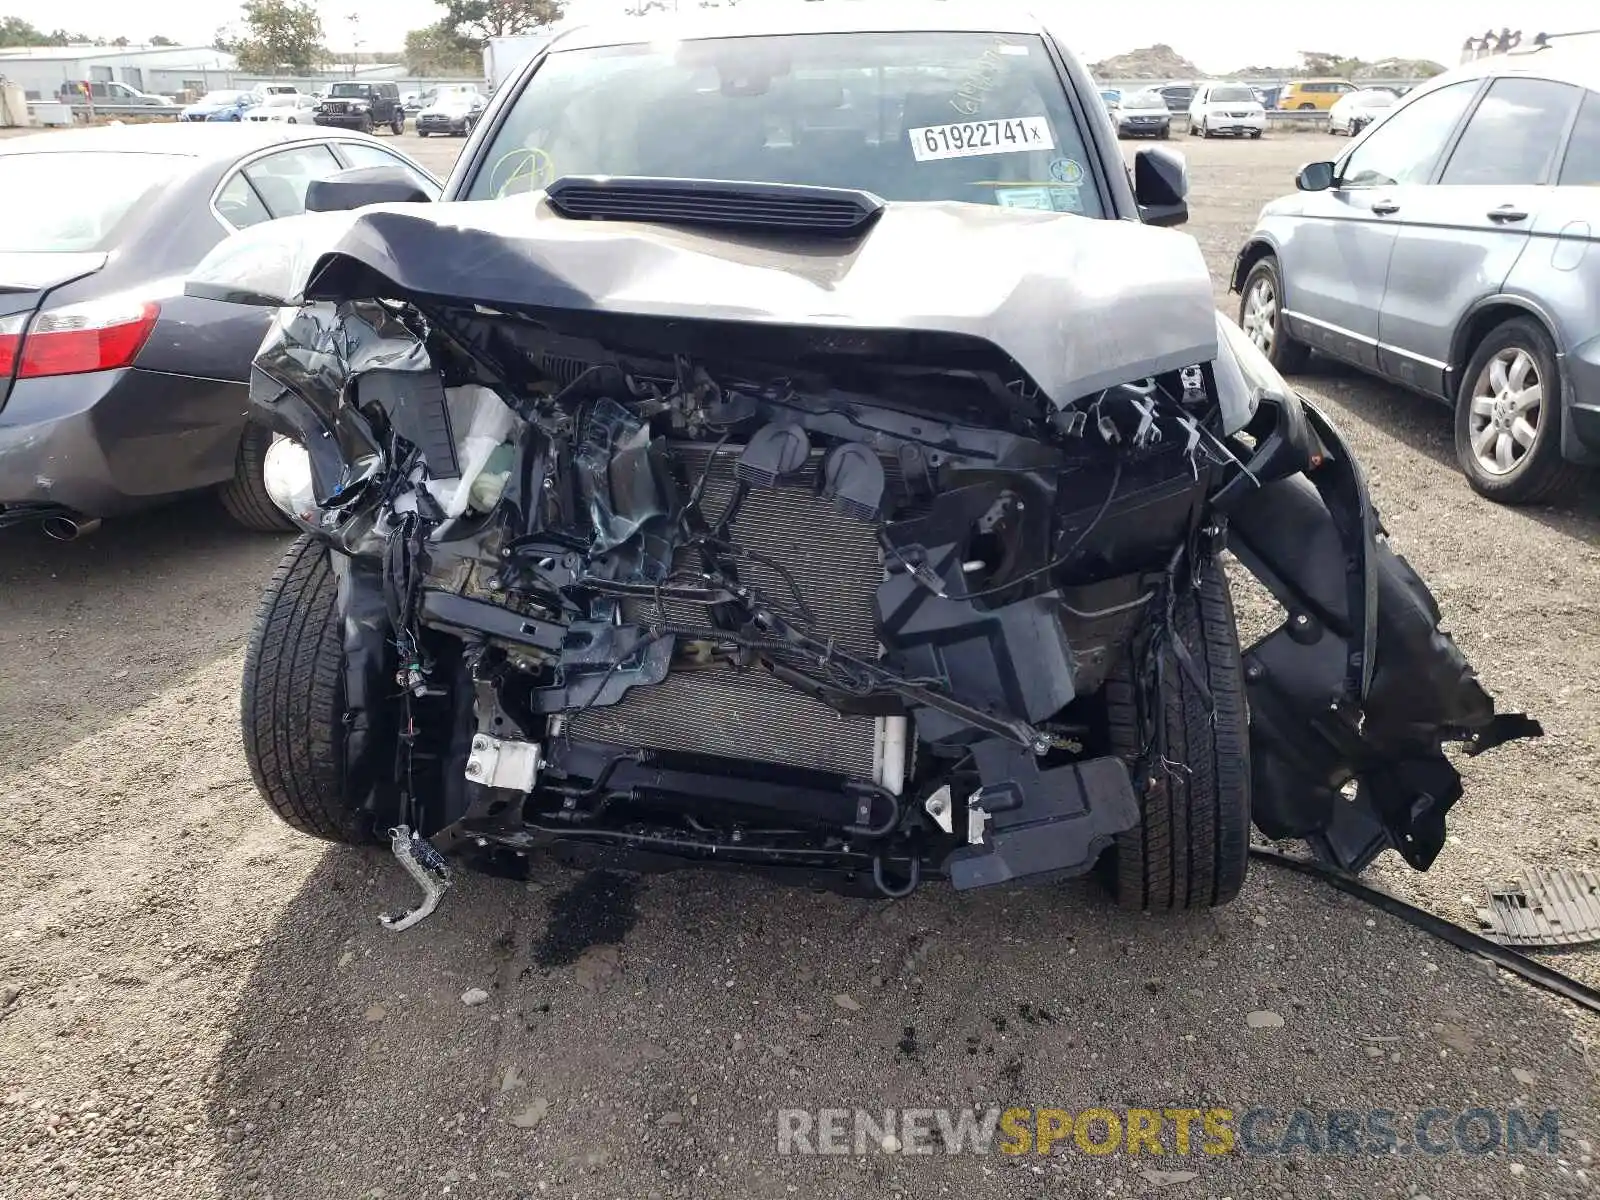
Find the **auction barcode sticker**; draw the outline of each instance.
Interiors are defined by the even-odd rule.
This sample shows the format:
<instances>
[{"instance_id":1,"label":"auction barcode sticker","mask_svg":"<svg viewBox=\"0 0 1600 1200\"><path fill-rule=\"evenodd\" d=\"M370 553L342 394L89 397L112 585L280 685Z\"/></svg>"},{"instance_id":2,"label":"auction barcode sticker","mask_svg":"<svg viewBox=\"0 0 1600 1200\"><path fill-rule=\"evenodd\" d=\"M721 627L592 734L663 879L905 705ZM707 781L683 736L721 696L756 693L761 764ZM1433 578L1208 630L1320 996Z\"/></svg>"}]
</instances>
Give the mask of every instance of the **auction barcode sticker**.
<instances>
[{"instance_id":1,"label":"auction barcode sticker","mask_svg":"<svg viewBox=\"0 0 1600 1200\"><path fill-rule=\"evenodd\" d=\"M1023 117L986 121L972 121L908 129L915 160L919 162L973 156L1056 148L1048 123L1045 117Z\"/></svg>"}]
</instances>

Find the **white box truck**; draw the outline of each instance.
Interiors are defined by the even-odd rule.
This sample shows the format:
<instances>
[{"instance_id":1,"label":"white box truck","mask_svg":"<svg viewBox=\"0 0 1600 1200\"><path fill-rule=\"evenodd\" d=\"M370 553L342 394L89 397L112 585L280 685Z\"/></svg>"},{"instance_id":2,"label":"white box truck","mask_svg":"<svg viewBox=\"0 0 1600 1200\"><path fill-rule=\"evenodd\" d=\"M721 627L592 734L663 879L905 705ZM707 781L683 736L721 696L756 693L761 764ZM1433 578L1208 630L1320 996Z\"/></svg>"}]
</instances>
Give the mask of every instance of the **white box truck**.
<instances>
[{"instance_id":1,"label":"white box truck","mask_svg":"<svg viewBox=\"0 0 1600 1200\"><path fill-rule=\"evenodd\" d=\"M511 78L530 60L552 40L553 34L546 33L492 37L487 40L483 50L484 71L490 93L494 93L504 82Z\"/></svg>"}]
</instances>

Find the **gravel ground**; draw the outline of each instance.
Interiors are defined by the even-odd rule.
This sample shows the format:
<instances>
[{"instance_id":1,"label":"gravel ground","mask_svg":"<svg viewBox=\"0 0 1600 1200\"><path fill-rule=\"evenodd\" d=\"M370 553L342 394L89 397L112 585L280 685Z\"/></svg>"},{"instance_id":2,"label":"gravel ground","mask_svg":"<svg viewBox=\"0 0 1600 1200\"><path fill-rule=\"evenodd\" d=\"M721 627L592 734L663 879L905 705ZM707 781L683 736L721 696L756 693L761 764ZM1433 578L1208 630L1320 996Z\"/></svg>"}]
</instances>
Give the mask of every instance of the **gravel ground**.
<instances>
[{"instance_id":1,"label":"gravel ground","mask_svg":"<svg viewBox=\"0 0 1600 1200\"><path fill-rule=\"evenodd\" d=\"M334 849L288 834L256 801L236 736L236 684L254 599L286 543L237 533L204 501L106 525L92 541L60 546L28 532L0 533L0 840L8 849L0 907L0 1200L65 1197L776 1196L1561 1196L1590 1194L1599 1025L1401 923L1314 884L1258 867L1236 905L1178 922L1112 913L1087 887L970 897L931 887L902 903L863 903L707 872L640 878L535 865L529 880L467 874L432 921L406 936L386 933L374 914L411 900L408 881L382 853ZM1469 894L1522 863L1593 864L1600 757L1595 669L1600 657L1600 505L1593 490L1569 508L1511 511L1475 499L1452 466L1447 413L1434 404L1320 363L1299 385L1331 411L1360 453L1393 537L1434 586L1452 629L1504 706L1538 715L1548 735L1469 762L1449 846L1427 876L1382 863L1371 874L1396 892L1470 924ZM823 1107L1272 1107L1279 1138L1289 1110L1354 1109L1503 1108L1561 1109L1559 1154L1229 1155L780 1157L775 1110ZM1255 143L1189 143L1197 236L1224 290L1232 255L1264 200L1287 187L1294 167L1337 143L1286 134ZM405 146L442 171L461 143L405 138ZM1562 969L1600 981L1600 957L1561 955ZM1249 621L1267 615L1257 598L1243 596Z\"/></svg>"}]
</instances>

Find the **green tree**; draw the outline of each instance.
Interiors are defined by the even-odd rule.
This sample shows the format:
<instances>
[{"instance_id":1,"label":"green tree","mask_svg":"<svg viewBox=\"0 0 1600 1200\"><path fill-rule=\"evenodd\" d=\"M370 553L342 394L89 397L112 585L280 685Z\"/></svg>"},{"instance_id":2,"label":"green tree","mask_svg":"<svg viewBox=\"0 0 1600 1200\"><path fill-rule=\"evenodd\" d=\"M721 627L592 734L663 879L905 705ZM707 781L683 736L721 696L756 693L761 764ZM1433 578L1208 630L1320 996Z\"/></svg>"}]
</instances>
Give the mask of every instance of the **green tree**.
<instances>
[{"instance_id":1,"label":"green tree","mask_svg":"<svg viewBox=\"0 0 1600 1200\"><path fill-rule=\"evenodd\" d=\"M246 0L242 7L245 24L245 34L232 38L220 33L216 46L235 55L242 69L258 72L268 72L286 68L294 72L308 72L325 54L321 42L323 31L321 18L311 0Z\"/></svg>"},{"instance_id":2,"label":"green tree","mask_svg":"<svg viewBox=\"0 0 1600 1200\"><path fill-rule=\"evenodd\" d=\"M12 16L0 17L0 48L36 46L44 44L45 35L40 30L21 18Z\"/></svg>"},{"instance_id":3,"label":"green tree","mask_svg":"<svg viewBox=\"0 0 1600 1200\"><path fill-rule=\"evenodd\" d=\"M1347 57L1332 53L1300 51L1305 71L1308 76L1347 78L1353 75L1366 64L1358 58Z\"/></svg>"},{"instance_id":4,"label":"green tree","mask_svg":"<svg viewBox=\"0 0 1600 1200\"><path fill-rule=\"evenodd\" d=\"M481 49L488 38L528 33L555 23L563 15L564 7L562 0L442 0L447 13L440 23L474 49Z\"/></svg>"},{"instance_id":5,"label":"green tree","mask_svg":"<svg viewBox=\"0 0 1600 1200\"><path fill-rule=\"evenodd\" d=\"M421 76L445 76L459 74L478 74L482 68L481 52L452 30L446 23L442 22L407 32L403 56L408 72Z\"/></svg>"},{"instance_id":6,"label":"green tree","mask_svg":"<svg viewBox=\"0 0 1600 1200\"><path fill-rule=\"evenodd\" d=\"M149 45L153 47L165 47L176 46L177 42L170 38L160 35L155 35L149 39Z\"/></svg>"}]
</instances>

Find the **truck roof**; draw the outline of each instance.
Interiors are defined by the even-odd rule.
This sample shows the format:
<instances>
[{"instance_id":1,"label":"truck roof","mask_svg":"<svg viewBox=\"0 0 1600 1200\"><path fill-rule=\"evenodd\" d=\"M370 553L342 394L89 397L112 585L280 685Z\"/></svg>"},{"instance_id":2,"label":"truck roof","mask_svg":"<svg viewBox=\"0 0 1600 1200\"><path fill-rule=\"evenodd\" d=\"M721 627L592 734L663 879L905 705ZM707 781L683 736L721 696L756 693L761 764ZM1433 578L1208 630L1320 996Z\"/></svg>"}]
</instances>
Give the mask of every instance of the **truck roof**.
<instances>
[{"instance_id":1,"label":"truck roof","mask_svg":"<svg viewBox=\"0 0 1600 1200\"><path fill-rule=\"evenodd\" d=\"M1043 33L1043 24L1027 7L996 0L981 5L955 4L945 0L874 0L870 4L857 0L765 0L758 4L743 4L730 9L700 9L679 14L660 14L575 26L556 34L552 51L710 38L796 34L892 32L978 32L1028 35Z\"/></svg>"}]
</instances>

